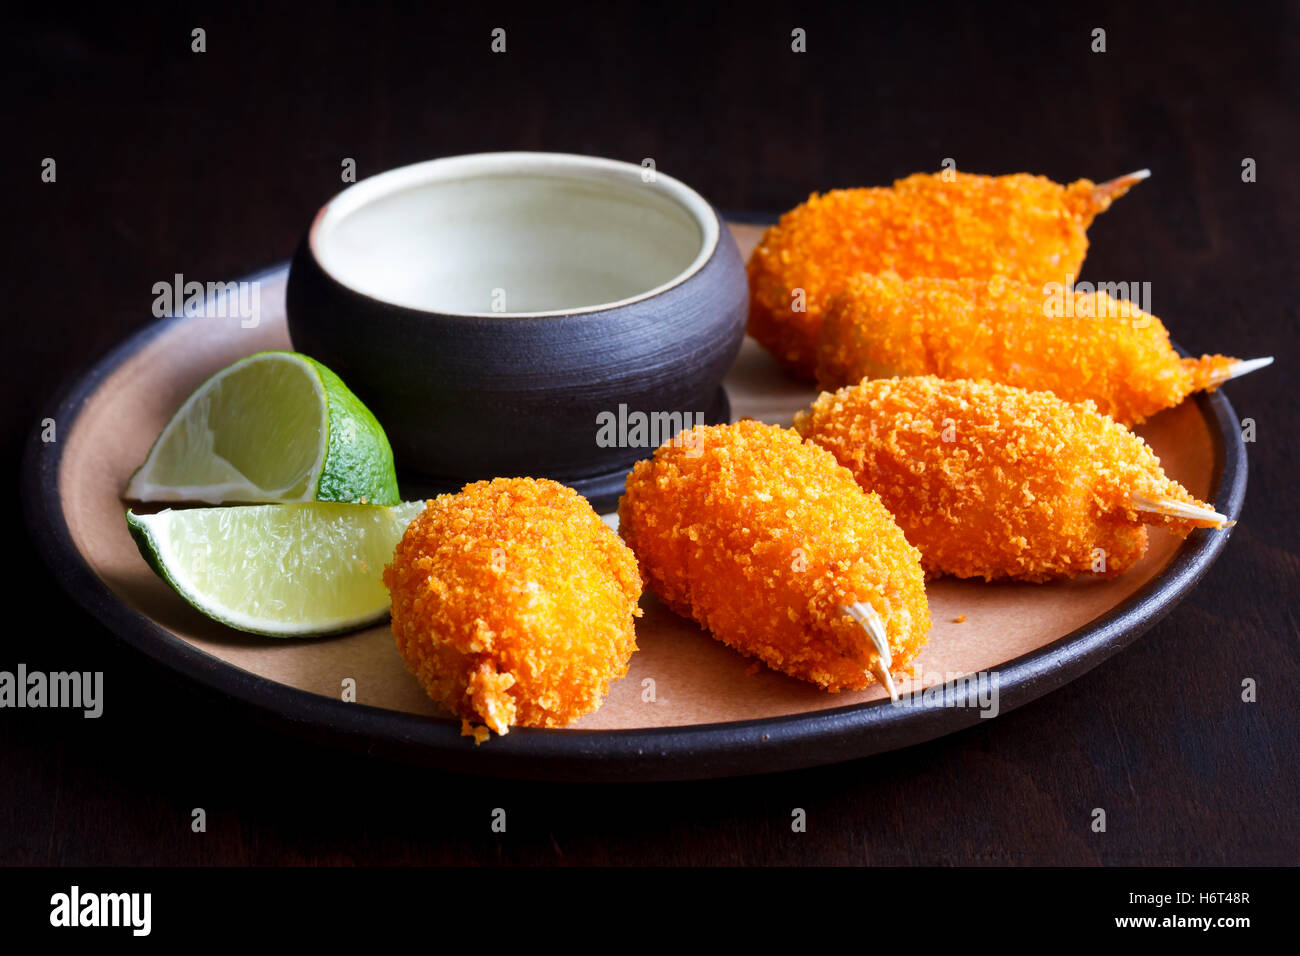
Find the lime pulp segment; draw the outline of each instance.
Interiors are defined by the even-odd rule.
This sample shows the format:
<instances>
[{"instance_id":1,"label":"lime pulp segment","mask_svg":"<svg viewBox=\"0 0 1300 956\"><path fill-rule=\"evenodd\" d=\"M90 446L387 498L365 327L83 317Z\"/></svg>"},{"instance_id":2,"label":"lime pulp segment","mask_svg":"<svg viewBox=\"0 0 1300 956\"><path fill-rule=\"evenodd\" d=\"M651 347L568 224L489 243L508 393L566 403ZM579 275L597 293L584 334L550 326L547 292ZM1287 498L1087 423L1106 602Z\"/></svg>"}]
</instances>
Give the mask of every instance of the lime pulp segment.
<instances>
[{"instance_id":1,"label":"lime pulp segment","mask_svg":"<svg viewBox=\"0 0 1300 956\"><path fill-rule=\"evenodd\" d=\"M281 502L331 500L393 505L399 501L391 449L381 427L369 411L331 370L299 353L271 351L249 356L216 373L191 394L163 429L145 461L130 479L125 496L140 501L251 502Z\"/></svg>"},{"instance_id":2,"label":"lime pulp segment","mask_svg":"<svg viewBox=\"0 0 1300 956\"><path fill-rule=\"evenodd\" d=\"M239 630L284 637L337 633L375 623L386 615L390 600L381 573L408 525L425 503L410 502L391 507L324 502L163 511L149 516L126 512L129 527L145 559L185 600L210 617Z\"/></svg>"}]
</instances>

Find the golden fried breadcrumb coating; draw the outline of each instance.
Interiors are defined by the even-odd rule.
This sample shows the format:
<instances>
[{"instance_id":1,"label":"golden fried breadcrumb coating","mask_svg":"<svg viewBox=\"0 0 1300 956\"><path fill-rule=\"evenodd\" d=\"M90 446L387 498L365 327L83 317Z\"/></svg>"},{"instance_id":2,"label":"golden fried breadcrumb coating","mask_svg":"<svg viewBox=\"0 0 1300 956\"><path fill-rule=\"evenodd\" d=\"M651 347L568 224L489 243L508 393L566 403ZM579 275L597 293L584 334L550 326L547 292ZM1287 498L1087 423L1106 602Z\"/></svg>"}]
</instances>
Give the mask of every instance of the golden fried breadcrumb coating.
<instances>
[{"instance_id":1,"label":"golden fried breadcrumb coating","mask_svg":"<svg viewBox=\"0 0 1300 956\"><path fill-rule=\"evenodd\" d=\"M884 623L894 672L909 662L924 644L931 624L919 556L874 494L865 494L832 456L789 430L748 420L729 425L696 427L634 467L619 507L620 531L637 556L649 584L666 605L710 630L717 639L790 675L819 684L829 690L860 689L870 684L881 659L867 633L843 609L856 602L869 603Z\"/></svg>"},{"instance_id":2,"label":"golden fried breadcrumb coating","mask_svg":"<svg viewBox=\"0 0 1300 956\"><path fill-rule=\"evenodd\" d=\"M855 275L830 302L821 332L817 372L819 387L830 390L871 378L932 374L945 379L985 379L1032 390L1047 390L1068 401L1094 400L1100 411L1124 424L1135 423L1178 403L1195 390L1212 389L1237 359L1219 355L1182 359L1170 345L1169 334L1159 319L1126 300L1115 300L1104 290L1067 292L998 277L987 279L903 278L894 273Z\"/></svg>"},{"instance_id":3,"label":"golden fried breadcrumb coating","mask_svg":"<svg viewBox=\"0 0 1300 956\"><path fill-rule=\"evenodd\" d=\"M431 500L407 530L383 576L392 597L392 627L402 659L431 696L458 715L505 735L511 726L562 727L599 706L613 681L627 674L629 658L636 649L634 627L642 585L634 555L574 490L552 481L516 478L478 482Z\"/></svg>"},{"instance_id":4,"label":"golden fried breadcrumb coating","mask_svg":"<svg viewBox=\"0 0 1300 956\"><path fill-rule=\"evenodd\" d=\"M1086 573L1114 575L1129 569L1147 549L1145 523L1162 523L1178 534L1216 523L1180 519L1136 509L1128 496L1164 497L1206 507L1162 472L1159 460L1141 438L1096 411L1091 402L1069 404L1047 392L1030 392L1005 385L926 377L870 380L819 397L810 410L797 415L794 428L829 451L856 476L862 487L877 492L922 556L927 573L1040 581Z\"/></svg>"},{"instance_id":5,"label":"golden fried breadcrumb coating","mask_svg":"<svg viewBox=\"0 0 1300 956\"><path fill-rule=\"evenodd\" d=\"M1085 178L1064 187L1044 177L1025 174L986 176L952 172L947 174L915 174L886 187L843 189L817 195L784 215L761 239L748 262L751 297L749 333L792 371L805 378L813 378L818 336L827 302L854 273L894 271L903 276L988 278L998 274L1042 285L1051 281L1066 283L1079 273L1088 245L1086 231L1093 219L1137 179L1098 186ZM803 290L804 301L799 302L795 290Z\"/></svg>"}]
</instances>

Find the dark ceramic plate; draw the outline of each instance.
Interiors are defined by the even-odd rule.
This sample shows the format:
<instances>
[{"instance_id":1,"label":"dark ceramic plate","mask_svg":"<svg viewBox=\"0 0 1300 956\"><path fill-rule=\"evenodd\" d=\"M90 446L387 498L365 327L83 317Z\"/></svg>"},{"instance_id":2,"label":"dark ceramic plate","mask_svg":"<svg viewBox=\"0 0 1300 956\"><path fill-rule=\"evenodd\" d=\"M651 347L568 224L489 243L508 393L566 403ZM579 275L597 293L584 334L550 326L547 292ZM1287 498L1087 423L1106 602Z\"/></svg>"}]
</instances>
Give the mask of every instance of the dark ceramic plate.
<instances>
[{"instance_id":1,"label":"dark ceramic plate","mask_svg":"<svg viewBox=\"0 0 1300 956\"><path fill-rule=\"evenodd\" d=\"M331 639L298 642L256 638L224 629L190 609L143 565L126 531L119 491L160 427L188 392L210 372L260 348L286 348L283 265L256 277L263 300L259 327L243 329L238 319L159 319L128 339L65 389L54 412L60 440L45 445L35 433L25 454L23 499L31 537L65 589L86 609L129 644L181 675L246 703L291 732L415 763L474 773L562 780L643 780L701 778L777 771L853 759L935 738L983 720L976 695L995 684L997 711L1003 713L1063 685L1128 645L1187 594L1224 547L1230 531L1196 531L1184 541L1153 532L1150 553L1133 571L1113 581L1031 585L938 581L928 588L936 627L898 706L876 690L833 695L750 664L648 598L630 674L616 684L603 707L568 730L516 729L477 748L426 699L403 669L384 626ZM1240 513L1247 468L1237 418L1225 396L1199 395L1140 428L1172 476L1233 519ZM749 340L726 381L734 413L784 424L813 394L788 380ZM732 224L742 255L747 255L760 230ZM356 680L358 704L338 699L342 677ZM653 679L658 695L646 701L646 679ZM955 675L979 674L983 683L965 683Z\"/></svg>"}]
</instances>

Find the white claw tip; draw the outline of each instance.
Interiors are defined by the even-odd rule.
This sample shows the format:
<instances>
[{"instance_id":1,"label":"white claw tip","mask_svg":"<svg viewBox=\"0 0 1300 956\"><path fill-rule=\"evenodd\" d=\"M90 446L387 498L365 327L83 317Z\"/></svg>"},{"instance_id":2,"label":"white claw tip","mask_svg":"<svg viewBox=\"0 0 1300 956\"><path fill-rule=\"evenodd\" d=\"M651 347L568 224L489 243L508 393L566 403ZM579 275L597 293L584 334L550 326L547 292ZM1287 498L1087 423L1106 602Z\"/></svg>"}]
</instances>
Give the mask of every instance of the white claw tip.
<instances>
[{"instance_id":1,"label":"white claw tip","mask_svg":"<svg viewBox=\"0 0 1300 956\"><path fill-rule=\"evenodd\" d=\"M877 675L878 679L883 678L883 683L887 690L892 701L898 702L900 698L891 674L887 669L881 668Z\"/></svg>"},{"instance_id":2,"label":"white claw tip","mask_svg":"<svg viewBox=\"0 0 1300 956\"><path fill-rule=\"evenodd\" d=\"M1237 378L1266 367L1272 364L1275 359L1271 356L1234 362L1212 378L1215 385Z\"/></svg>"},{"instance_id":3,"label":"white claw tip","mask_svg":"<svg viewBox=\"0 0 1300 956\"><path fill-rule=\"evenodd\" d=\"M1095 185L1092 192L1093 202L1102 208L1106 208L1110 202L1122 195L1138 182L1147 179L1151 174L1149 169L1144 169L1129 173Z\"/></svg>"},{"instance_id":4,"label":"white claw tip","mask_svg":"<svg viewBox=\"0 0 1300 956\"><path fill-rule=\"evenodd\" d=\"M885 625L879 615L871 605L863 602L858 602L851 605L842 605L842 609L858 623L871 639L877 651L878 667L871 668L877 678L885 687L893 701L899 701L899 695L889 670L892 663L892 655L889 647Z\"/></svg>"},{"instance_id":5,"label":"white claw tip","mask_svg":"<svg viewBox=\"0 0 1300 956\"><path fill-rule=\"evenodd\" d=\"M1210 508L1192 504L1162 495L1149 495L1134 493L1129 495L1130 504L1137 510L1195 521L1207 521L1222 525L1226 525L1230 519Z\"/></svg>"}]
</instances>

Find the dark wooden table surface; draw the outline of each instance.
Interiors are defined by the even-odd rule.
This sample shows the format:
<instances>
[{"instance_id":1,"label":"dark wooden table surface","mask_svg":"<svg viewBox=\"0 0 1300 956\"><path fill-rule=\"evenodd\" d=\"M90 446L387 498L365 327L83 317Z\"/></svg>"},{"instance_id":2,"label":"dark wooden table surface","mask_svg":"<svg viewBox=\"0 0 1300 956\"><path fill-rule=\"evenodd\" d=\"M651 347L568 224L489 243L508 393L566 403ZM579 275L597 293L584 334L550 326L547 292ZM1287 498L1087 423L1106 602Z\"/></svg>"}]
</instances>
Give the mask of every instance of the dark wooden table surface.
<instances>
[{"instance_id":1,"label":"dark wooden table surface","mask_svg":"<svg viewBox=\"0 0 1300 956\"><path fill-rule=\"evenodd\" d=\"M460 5L415 16L379 8L322 7L294 14L249 4L218 14L58 14L37 5L5 29L5 275L4 436L14 497L18 454L61 383L149 318L153 283L176 274L227 279L287 257L314 210L340 187L340 161L352 156L361 175L435 156L515 147L654 160L725 209L784 210L818 188L879 183L953 159L965 170L1101 178L1147 166L1155 175L1095 224L1085 278L1151 281L1154 309L1189 350L1277 356L1277 365L1230 386L1237 413L1256 421L1247 505L1225 553L1191 596L1133 646L1061 691L971 730L899 753L800 773L697 784L566 786L452 777L304 744L162 671L119 643L59 590L12 515L0 668L104 670L106 711L99 721L41 711L0 711L0 862L39 864L495 863L1142 863L1295 863L1300 859L1297 493L1296 301L1300 196L1300 9L1295 4L1150 6L1119 3L1070 11L1053 4L1019 14L901 3L863 13L740 5L676 13L663 4L615 4L580 14ZM489 832L491 808L509 808L508 836ZM492 55L489 32L506 27L507 53ZM793 807L808 811L807 833L790 832ZM192 28L206 28L207 53L190 52ZM207 810L207 833L190 832L193 807ZM807 30L807 53L790 51L793 28ZM40 182L43 158L57 160L57 182ZM1094 807L1107 809L1107 832L1089 829ZM1258 681L1258 702L1240 700L1245 677ZM1106 52L1092 52L1094 28L1106 30ZM1256 182L1242 182L1244 159L1256 160Z\"/></svg>"}]
</instances>

